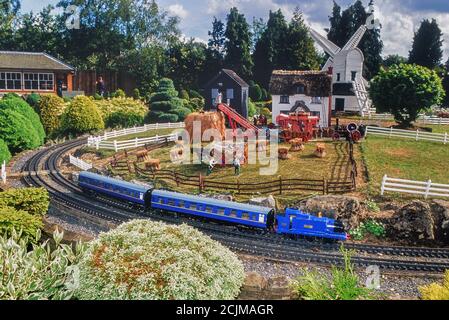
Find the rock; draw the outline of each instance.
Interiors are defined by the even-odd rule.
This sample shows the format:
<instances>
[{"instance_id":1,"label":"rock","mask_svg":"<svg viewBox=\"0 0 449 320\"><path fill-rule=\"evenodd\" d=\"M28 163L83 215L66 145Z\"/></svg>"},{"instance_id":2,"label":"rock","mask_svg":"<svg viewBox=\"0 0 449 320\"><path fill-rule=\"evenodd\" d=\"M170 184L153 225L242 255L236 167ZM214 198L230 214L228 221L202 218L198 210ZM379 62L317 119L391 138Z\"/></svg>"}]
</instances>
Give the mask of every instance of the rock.
<instances>
[{"instance_id":1,"label":"rock","mask_svg":"<svg viewBox=\"0 0 449 320\"><path fill-rule=\"evenodd\" d=\"M240 300L286 300L291 299L293 295L289 285L289 281L287 277L283 276L278 276L271 278L267 279L258 273L256 272L249 272L246 276L244 284L241 290L241 295L237 298Z\"/></svg>"},{"instance_id":2,"label":"rock","mask_svg":"<svg viewBox=\"0 0 449 320\"><path fill-rule=\"evenodd\" d=\"M234 200L232 195L226 194L200 194L199 196L201 197L215 199L217 200L232 201Z\"/></svg>"},{"instance_id":3,"label":"rock","mask_svg":"<svg viewBox=\"0 0 449 320\"><path fill-rule=\"evenodd\" d=\"M250 199L249 204L254 205L266 207L275 209L276 207L276 202L273 196L271 195L267 197L262 197L254 198Z\"/></svg>"},{"instance_id":4,"label":"rock","mask_svg":"<svg viewBox=\"0 0 449 320\"><path fill-rule=\"evenodd\" d=\"M409 204L399 209L391 219L388 225L387 232L390 237L394 239L404 239L415 242L420 242L424 240L435 240L435 234L434 230L435 224L431 208L429 204L421 201L414 201Z\"/></svg>"},{"instance_id":5,"label":"rock","mask_svg":"<svg viewBox=\"0 0 449 320\"><path fill-rule=\"evenodd\" d=\"M439 200L433 200L431 204L430 204L433 214L434 221L435 225L435 233L436 239L449 244L449 201Z\"/></svg>"},{"instance_id":6,"label":"rock","mask_svg":"<svg viewBox=\"0 0 449 320\"><path fill-rule=\"evenodd\" d=\"M357 198L344 196L338 196L329 195L325 196L319 196L306 200L306 202L301 205L301 209L307 213L313 214L315 215L321 212L323 216L334 219L340 220L348 230L354 228L358 227L360 222L366 214L366 210Z\"/></svg>"}]
</instances>

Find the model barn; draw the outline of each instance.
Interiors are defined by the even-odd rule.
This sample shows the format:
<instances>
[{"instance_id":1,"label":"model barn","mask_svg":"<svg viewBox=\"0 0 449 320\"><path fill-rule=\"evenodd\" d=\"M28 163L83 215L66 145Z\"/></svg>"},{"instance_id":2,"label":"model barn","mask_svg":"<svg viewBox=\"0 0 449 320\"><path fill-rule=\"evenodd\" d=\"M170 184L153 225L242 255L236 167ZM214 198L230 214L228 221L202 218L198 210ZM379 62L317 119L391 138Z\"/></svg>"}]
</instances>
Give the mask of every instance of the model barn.
<instances>
[{"instance_id":1,"label":"model barn","mask_svg":"<svg viewBox=\"0 0 449 320\"><path fill-rule=\"evenodd\" d=\"M217 102L217 97L221 94L222 98L222 102L227 104L234 109L246 119L248 116L249 90L249 85L239 76L234 71L227 69L222 69L215 77L204 86L204 90L206 103L206 110L215 109Z\"/></svg>"},{"instance_id":2,"label":"model barn","mask_svg":"<svg viewBox=\"0 0 449 320\"><path fill-rule=\"evenodd\" d=\"M32 93L52 93L62 95L62 91L72 91L75 69L67 64L45 53L20 52L6 51L0 51L0 95L7 93L15 93L20 95Z\"/></svg>"},{"instance_id":3,"label":"model barn","mask_svg":"<svg viewBox=\"0 0 449 320\"><path fill-rule=\"evenodd\" d=\"M322 128L330 126L330 101L332 94L332 76L326 72L318 71L294 71L274 70L270 82L270 93L272 96L272 117L273 123L276 123L276 118L281 114L288 114L293 112L302 111L310 113L313 116L317 116L321 119L319 124Z\"/></svg>"}]
</instances>

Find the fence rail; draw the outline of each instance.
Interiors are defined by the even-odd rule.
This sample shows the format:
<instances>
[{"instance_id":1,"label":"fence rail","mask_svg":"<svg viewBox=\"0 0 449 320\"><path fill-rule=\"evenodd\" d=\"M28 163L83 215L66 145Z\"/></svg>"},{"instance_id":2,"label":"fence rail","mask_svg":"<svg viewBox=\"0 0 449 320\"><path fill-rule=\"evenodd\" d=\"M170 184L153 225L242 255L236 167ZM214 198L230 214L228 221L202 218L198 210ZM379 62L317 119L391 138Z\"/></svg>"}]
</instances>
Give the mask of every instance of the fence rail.
<instances>
[{"instance_id":1,"label":"fence rail","mask_svg":"<svg viewBox=\"0 0 449 320\"><path fill-rule=\"evenodd\" d=\"M184 122L179 122L177 123L167 123L145 124L144 126L112 131L110 132L106 132L102 135L94 137L92 136L88 138L88 146L92 147L108 149L115 149L110 146L113 146L115 141L116 140L107 142L106 140L110 140L110 139L128 135L141 133L153 130L164 129L169 129L184 128ZM135 139L125 141L116 141L116 142L124 145L128 144L135 143Z\"/></svg>"},{"instance_id":2,"label":"fence rail","mask_svg":"<svg viewBox=\"0 0 449 320\"><path fill-rule=\"evenodd\" d=\"M71 155L70 154L69 159L70 163L75 166L83 170L89 170L93 168L92 164L86 162L82 160Z\"/></svg>"},{"instance_id":3,"label":"fence rail","mask_svg":"<svg viewBox=\"0 0 449 320\"><path fill-rule=\"evenodd\" d=\"M427 199L429 196L436 197L449 197L449 184L441 184L433 183L430 179L426 182L392 178L385 175L382 181L381 190L381 195L384 195L386 191L411 194L422 195Z\"/></svg>"},{"instance_id":4,"label":"fence rail","mask_svg":"<svg viewBox=\"0 0 449 320\"><path fill-rule=\"evenodd\" d=\"M419 140L427 141L440 142L445 144L449 144L449 137L448 133L431 133L418 130L414 131L405 130L390 128L384 128L369 126L367 126L366 131L366 135L374 135L392 137L396 137L412 139L416 141L421 141Z\"/></svg>"},{"instance_id":5,"label":"fence rail","mask_svg":"<svg viewBox=\"0 0 449 320\"><path fill-rule=\"evenodd\" d=\"M433 116L426 116L422 114L417 118L417 123L427 124L442 125L449 125L449 118L445 118ZM394 117L392 114L386 113L382 113L384 114L369 114L366 118L370 120L389 120L394 121Z\"/></svg>"}]
</instances>

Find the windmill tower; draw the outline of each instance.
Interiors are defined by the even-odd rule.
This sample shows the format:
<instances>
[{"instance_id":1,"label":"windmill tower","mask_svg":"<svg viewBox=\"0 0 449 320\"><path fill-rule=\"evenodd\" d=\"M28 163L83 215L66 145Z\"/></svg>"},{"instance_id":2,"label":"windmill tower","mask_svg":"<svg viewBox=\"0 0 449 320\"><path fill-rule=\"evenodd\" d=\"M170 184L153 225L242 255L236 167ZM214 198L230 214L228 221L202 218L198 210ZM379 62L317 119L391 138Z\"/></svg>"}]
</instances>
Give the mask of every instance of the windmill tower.
<instances>
[{"instance_id":1,"label":"windmill tower","mask_svg":"<svg viewBox=\"0 0 449 320\"><path fill-rule=\"evenodd\" d=\"M358 112L361 116L369 115L372 111L372 102L369 97L367 89L369 83L363 76L364 56L361 50L357 47L367 30L372 29L380 25L378 21L374 19L374 8L371 1L370 6L370 12L372 14L368 17L367 24L360 27L342 49L313 29L309 28L310 33L312 37L323 49L330 57L324 66L323 71L331 71L333 78L333 94L332 109L336 111L341 111Z\"/></svg>"}]
</instances>

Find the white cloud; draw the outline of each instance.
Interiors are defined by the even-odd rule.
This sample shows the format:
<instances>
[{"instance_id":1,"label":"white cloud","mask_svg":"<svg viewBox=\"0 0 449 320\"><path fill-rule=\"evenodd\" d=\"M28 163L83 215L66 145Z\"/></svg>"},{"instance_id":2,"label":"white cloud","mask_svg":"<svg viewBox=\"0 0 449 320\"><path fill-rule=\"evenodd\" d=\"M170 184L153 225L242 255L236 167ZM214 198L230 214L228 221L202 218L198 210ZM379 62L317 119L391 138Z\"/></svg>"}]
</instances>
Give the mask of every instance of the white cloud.
<instances>
[{"instance_id":1,"label":"white cloud","mask_svg":"<svg viewBox=\"0 0 449 320\"><path fill-rule=\"evenodd\" d=\"M182 19L186 19L189 14L189 12L185 9L183 5L179 4L173 4L169 6L168 7L167 9L170 14L173 15L180 17Z\"/></svg>"}]
</instances>

